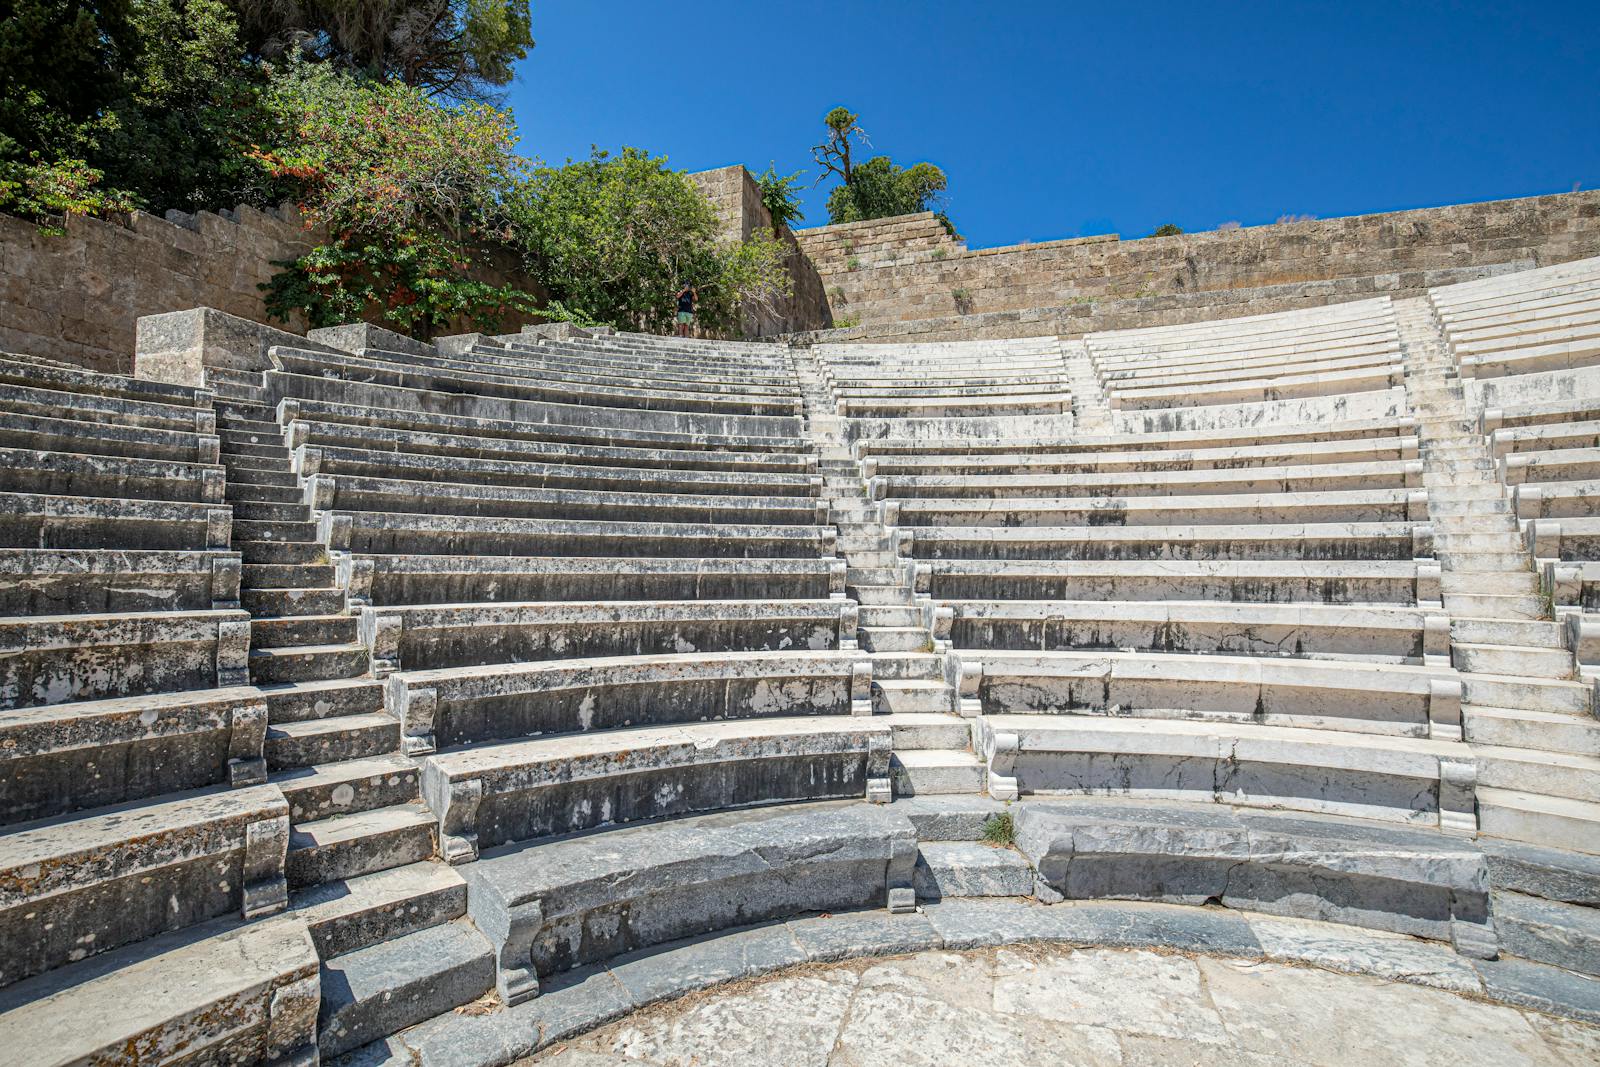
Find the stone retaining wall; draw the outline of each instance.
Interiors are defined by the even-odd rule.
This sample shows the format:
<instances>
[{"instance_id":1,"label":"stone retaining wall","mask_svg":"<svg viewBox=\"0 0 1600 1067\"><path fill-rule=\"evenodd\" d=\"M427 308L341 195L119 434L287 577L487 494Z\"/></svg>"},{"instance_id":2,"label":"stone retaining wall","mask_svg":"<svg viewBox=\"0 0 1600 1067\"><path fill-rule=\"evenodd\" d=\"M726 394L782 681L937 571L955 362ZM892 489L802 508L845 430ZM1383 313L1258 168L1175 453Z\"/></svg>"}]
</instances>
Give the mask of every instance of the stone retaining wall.
<instances>
[{"instance_id":1,"label":"stone retaining wall","mask_svg":"<svg viewBox=\"0 0 1600 1067\"><path fill-rule=\"evenodd\" d=\"M821 277L787 226L780 226L779 235L791 248L788 265L793 285L793 295L778 304L771 313L754 313L746 315L745 336L756 337L795 331L822 329L832 325L827 296ZM761 201L759 189L749 171L742 164L689 175L717 211L724 236L744 240L759 228L772 229L771 215Z\"/></svg>"},{"instance_id":2,"label":"stone retaining wall","mask_svg":"<svg viewBox=\"0 0 1600 1067\"><path fill-rule=\"evenodd\" d=\"M851 322L857 327L828 340L942 340L1129 328L1279 311L1388 293L1405 293L1502 271L1550 265L1600 253L1600 191L1582 192L1126 241L1112 235L971 251L948 235L932 213L799 231L796 237L821 274L835 321Z\"/></svg>"}]
</instances>

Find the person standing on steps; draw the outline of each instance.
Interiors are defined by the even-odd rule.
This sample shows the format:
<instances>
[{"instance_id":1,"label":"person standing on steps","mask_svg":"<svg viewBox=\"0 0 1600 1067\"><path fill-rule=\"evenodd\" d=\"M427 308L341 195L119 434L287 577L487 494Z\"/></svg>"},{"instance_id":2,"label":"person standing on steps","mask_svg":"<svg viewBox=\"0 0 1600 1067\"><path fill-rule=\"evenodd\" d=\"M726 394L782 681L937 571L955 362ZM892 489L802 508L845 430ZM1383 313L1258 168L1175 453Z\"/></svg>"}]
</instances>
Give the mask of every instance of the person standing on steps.
<instances>
[{"instance_id":1,"label":"person standing on steps","mask_svg":"<svg viewBox=\"0 0 1600 1067\"><path fill-rule=\"evenodd\" d=\"M677 294L677 304L676 331L677 337L689 338L694 319L695 306L698 298L697 289L691 285L686 284Z\"/></svg>"}]
</instances>

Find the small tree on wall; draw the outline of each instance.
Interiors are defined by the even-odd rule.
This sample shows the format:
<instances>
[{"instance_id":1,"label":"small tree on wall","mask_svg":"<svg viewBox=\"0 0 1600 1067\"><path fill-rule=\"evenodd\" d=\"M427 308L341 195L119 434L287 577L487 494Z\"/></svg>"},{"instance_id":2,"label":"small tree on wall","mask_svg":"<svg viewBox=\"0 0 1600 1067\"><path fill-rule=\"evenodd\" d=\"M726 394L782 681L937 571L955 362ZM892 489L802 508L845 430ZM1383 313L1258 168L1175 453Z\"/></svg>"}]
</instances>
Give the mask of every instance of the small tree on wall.
<instances>
[{"instance_id":1,"label":"small tree on wall","mask_svg":"<svg viewBox=\"0 0 1600 1067\"><path fill-rule=\"evenodd\" d=\"M837 106L823 119L829 134L826 141L813 147L813 155L823 172L819 181L831 174L841 179L841 184L830 193L826 205L833 224L913 214L932 209L940 202L940 195L947 187L947 178L940 168L930 163L918 163L908 168L897 165L887 155L879 155L858 164L854 158L855 148L871 144L858 122L858 114ZM951 234L956 235L955 227L941 210L937 216Z\"/></svg>"},{"instance_id":2,"label":"small tree on wall","mask_svg":"<svg viewBox=\"0 0 1600 1067\"><path fill-rule=\"evenodd\" d=\"M796 192L803 172L796 172L787 176L781 176L776 172L775 160L756 180L762 203L769 213L774 237L778 236L781 228L803 220L804 215Z\"/></svg>"}]
</instances>

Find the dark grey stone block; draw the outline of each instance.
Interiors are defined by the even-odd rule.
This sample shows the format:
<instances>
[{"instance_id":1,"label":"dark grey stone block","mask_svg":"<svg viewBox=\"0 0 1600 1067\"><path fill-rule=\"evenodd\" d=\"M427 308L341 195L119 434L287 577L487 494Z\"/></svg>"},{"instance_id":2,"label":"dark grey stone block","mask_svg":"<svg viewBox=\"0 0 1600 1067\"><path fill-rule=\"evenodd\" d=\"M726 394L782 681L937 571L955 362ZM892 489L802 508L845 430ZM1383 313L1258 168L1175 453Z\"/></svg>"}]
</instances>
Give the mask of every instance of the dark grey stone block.
<instances>
[{"instance_id":1,"label":"dark grey stone block","mask_svg":"<svg viewBox=\"0 0 1600 1067\"><path fill-rule=\"evenodd\" d=\"M815 917L791 922L789 926L795 939L812 962L827 962L856 957L890 955L915 952L942 947L944 941L926 916L918 913L892 914L886 911L867 911Z\"/></svg>"},{"instance_id":2,"label":"dark grey stone block","mask_svg":"<svg viewBox=\"0 0 1600 1067\"><path fill-rule=\"evenodd\" d=\"M807 961L808 957L786 924L777 923L667 944L618 958L608 968L634 1001L642 1005L720 983L761 974Z\"/></svg>"},{"instance_id":3,"label":"dark grey stone block","mask_svg":"<svg viewBox=\"0 0 1600 1067\"><path fill-rule=\"evenodd\" d=\"M1600 979L1541 964L1509 959L1493 961L1478 961L1474 963L1488 996L1507 1003L1589 1022L1600 1022Z\"/></svg>"},{"instance_id":4,"label":"dark grey stone block","mask_svg":"<svg viewBox=\"0 0 1600 1067\"><path fill-rule=\"evenodd\" d=\"M1506 892L1493 895L1493 912L1501 948L1511 955L1592 975L1600 975L1600 909Z\"/></svg>"},{"instance_id":5,"label":"dark grey stone block","mask_svg":"<svg viewBox=\"0 0 1600 1067\"><path fill-rule=\"evenodd\" d=\"M1600 906L1600 856L1499 839L1485 838L1478 842L1487 862L1491 888L1578 904Z\"/></svg>"}]
</instances>

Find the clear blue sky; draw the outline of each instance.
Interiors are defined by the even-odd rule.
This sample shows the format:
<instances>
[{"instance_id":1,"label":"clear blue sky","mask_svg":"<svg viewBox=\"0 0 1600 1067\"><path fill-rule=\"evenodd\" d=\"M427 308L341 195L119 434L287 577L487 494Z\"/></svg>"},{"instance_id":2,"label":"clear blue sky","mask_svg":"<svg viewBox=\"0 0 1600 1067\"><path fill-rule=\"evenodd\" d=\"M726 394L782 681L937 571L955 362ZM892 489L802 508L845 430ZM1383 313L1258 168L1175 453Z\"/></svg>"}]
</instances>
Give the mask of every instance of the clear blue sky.
<instances>
[{"instance_id":1,"label":"clear blue sky","mask_svg":"<svg viewBox=\"0 0 1600 1067\"><path fill-rule=\"evenodd\" d=\"M1259 225L1289 213L1324 217L1600 187L1600 0L1509 3L1177 3L957 2L894 0L773 4L754 0L533 0L536 48L522 64L507 102L516 110L525 154L553 161L627 143L669 155L674 166L695 171L734 163L815 173L808 147L820 139L821 116L838 103L857 111L875 149L905 164L928 159L950 177L948 211L972 247L1110 232L1139 237L1166 221L1197 231L1228 221ZM824 224L826 185L806 192L807 226Z\"/></svg>"}]
</instances>

